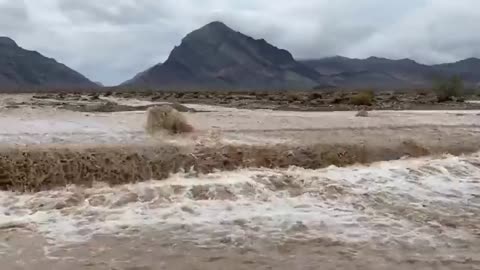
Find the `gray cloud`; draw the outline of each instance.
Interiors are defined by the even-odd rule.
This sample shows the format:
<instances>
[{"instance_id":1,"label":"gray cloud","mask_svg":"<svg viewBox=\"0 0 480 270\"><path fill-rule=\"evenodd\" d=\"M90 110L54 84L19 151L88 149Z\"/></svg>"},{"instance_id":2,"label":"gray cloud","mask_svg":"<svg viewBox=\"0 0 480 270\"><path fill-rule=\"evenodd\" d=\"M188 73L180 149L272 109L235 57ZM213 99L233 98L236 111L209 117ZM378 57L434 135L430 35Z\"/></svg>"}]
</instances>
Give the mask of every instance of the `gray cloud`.
<instances>
[{"instance_id":1,"label":"gray cloud","mask_svg":"<svg viewBox=\"0 0 480 270\"><path fill-rule=\"evenodd\" d=\"M300 1L284 0L202 0L81 0L0 0L0 35L9 35L25 48L37 50L76 69L92 79L111 85L127 80L138 72L166 59L172 48L189 32L213 20L220 20L237 30L257 38L264 38L276 46L288 49L298 58L316 58L340 54L352 57L367 57L372 55L396 58L412 58L425 63L437 63L475 56L480 57L480 36L476 34L480 15L480 2L476 0L361 0L304 0Z\"/></svg>"},{"instance_id":2,"label":"gray cloud","mask_svg":"<svg viewBox=\"0 0 480 270\"><path fill-rule=\"evenodd\" d=\"M0 22L0 35L11 35L17 32L21 32L27 30L29 27L29 18L26 9L25 3L22 1L12 1L0 0L0 15L1 13Z\"/></svg>"},{"instance_id":3,"label":"gray cloud","mask_svg":"<svg viewBox=\"0 0 480 270\"><path fill-rule=\"evenodd\" d=\"M97 24L101 23L110 24L118 26L124 26L148 24L152 24L159 21L169 16L169 11L166 6L157 1L146 0L128 1L118 1L114 4L110 1L89 1L67 0L59 1L59 9L74 22L84 24Z\"/></svg>"}]
</instances>

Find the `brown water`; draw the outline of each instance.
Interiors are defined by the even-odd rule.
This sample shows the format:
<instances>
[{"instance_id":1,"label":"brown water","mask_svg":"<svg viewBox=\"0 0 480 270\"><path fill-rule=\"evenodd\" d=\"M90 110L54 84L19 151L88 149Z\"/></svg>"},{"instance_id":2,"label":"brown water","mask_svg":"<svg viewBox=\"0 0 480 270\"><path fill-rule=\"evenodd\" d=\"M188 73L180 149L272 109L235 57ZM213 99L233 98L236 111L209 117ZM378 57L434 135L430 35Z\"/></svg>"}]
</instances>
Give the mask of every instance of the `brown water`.
<instances>
[{"instance_id":1,"label":"brown water","mask_svg":"<svg viewBox=\"0 0 480 270\"><path fill-rule=\"evenodd\" d=\"M100 183L91 188L72 186L30 194L0 193L0 265L7 269L276 269L480 269L480 158L478 154L461 157L448 156L375 163L371 165L311 170L301 168L279 169L247 169L202 175L190 174L177 174L164 181L153 181L110 187Z\"/></svg>"},{"instance_id":2,"label":"brown water","mask_svg":"<svg viewBox=\"0 0 480 270\"><path fill-rule=\"evenodd\" d=\"M281 145L220 145L213 146L197 145L184 146L164 143L122 146L118 145L51 145L20 147L10 147L0 150L0 189L19 191L39 191L73 184L86 186L90 186L95 182L102 182L114 185L146 181L150 179L163 180L173 173L183 172L210 173L217 170L228 171L244 168L286 168L294 166L310 169L317 169L327 167L331 165L344 166L387 160L396 160L406 157L417 157L443 153L460 154L473 152L477 148L470 143L424 147L410 140L387 144L349 144Z\"/></svg>"},{"instance_id":3,"label":"brown water","mask_svg":"<svg viewBox=\"0 0 480 270\"><path fill-rule=\"evenodd\" d=\"M0 197L0 269L44 270L53 269L320 269L480 269L480 154L459 155L478 150L479 132L478 112L386 112L370 112L367 118L356 118L354 112L309 113L242 110L199 105L191 106L209 112L186 115L198 131L192 137L151 139L144 133L145 113L141 112L104 114L61 111L51 108L34 108L2 109L0 140L0 182L1 188ZM352 164L427 155L431 156L361 165ZM17 193L24 191L40 191L35 193ZM457 156L442 155L445 151ZM339 169L330 164L346 166Z\"/></svg>"},{"instance_id":4,"label":"brown water","mask_svg":"<svg viewBox=\"0 0 480 270\"><path fill-rule=\"evenodd\" d=\"M236 243L232 244L225 240L216 247L205 247L177 241L172 241L168 235L151 233L143 233L142 235L130 238L105 236L93 239L84 244L65 247L60 251L50 252L47 257L43 255L40 239L23 236L11 241L16 241L18 245L17 254L13 256L9 255L2 260L3 269L35 269L39 270L56 269L62 270L97 269L127 269L131 270L156 269L317 269L458 269L478 269L480 261L478 254L480 246L458 244L449 248L433 248L425 245L405 246L400 244L387 246L372 245L371 243L349 243L323 238L304 240L287 240L280 242L271 242L260 239L250 239L248 244L240 246Z\"/></svg>"}]
</instances>

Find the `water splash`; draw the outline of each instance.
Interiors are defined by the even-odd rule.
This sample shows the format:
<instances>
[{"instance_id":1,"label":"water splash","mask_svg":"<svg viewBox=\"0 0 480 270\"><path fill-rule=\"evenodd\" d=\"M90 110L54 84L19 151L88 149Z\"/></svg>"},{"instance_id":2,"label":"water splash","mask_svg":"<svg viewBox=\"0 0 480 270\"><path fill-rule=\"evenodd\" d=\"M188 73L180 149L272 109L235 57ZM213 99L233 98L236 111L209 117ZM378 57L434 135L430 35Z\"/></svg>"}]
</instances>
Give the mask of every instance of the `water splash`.
<instances>
[{"instance_id":1,"label":"water splash","mask_svg":"<svg viewBox=\"0 0 480 270\"><path fill-rule=\"evenodd\" d=\"M95 235L104 234L133 235L144 230L156 230L168 232L176 239L192 241L202 244L220 243L226 239L240 243L251 237L275 239L308 239L319 237L351 242L373 241L381 244L426 242L430 246L454 245L472 238L480 223L480 154L461 157L447 156L435 159L425 158L376 163L369 166L357 166L342 168L333 167L317 170L309 170L295 167L288 169L248 169L199 175L182 173L176 174L164 181L154 181L111 187L101 184L86 188L76 186L30 194L0 192L0 228L22 227L37 231L45 235L52 245L86 241Z\"/></svg>"}]
</instances>

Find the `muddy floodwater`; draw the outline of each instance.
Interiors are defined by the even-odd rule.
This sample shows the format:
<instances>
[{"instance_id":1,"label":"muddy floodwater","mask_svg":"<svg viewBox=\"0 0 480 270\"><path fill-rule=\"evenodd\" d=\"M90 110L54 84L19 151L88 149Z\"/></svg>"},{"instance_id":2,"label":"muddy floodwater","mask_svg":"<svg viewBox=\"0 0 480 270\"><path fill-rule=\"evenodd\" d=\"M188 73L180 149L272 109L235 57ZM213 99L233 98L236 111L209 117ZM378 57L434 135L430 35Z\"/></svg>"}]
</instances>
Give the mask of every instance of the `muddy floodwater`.
<instances>
[{"instance_id":1,"label":"muddy floodwater","mask_svg":"<svg viewBox=\"0 0 480 270\"><path fill-rule=\"evenodd\" d=\"M286 170L246 170L214 173L200 177L178 174L165 181L153 181L113 187L99 185L91 188L70 187L31 194L0 193L1 262L5 269L131 269L238 269L318 269L319 264L324 269L346 268L373 269L476 269L480 264L480 156L475 154L463 157L445 156L434 159L427 158L376 163L369 166L312 170L293 168Z\"/></svg>"},{"instance_id":2,"label":"muddy floodwater","mask_svg":"<svg viewBox=\"0 0 480 270\"><path fill-rule=\"evenodd\" d=\"M88 185L59 184L41 188L52 175L42 175L34 193L6 184L5 169L21 165L7 164L0 158L0 186L5 187L0 193L0 269L12 270L83 269L153 270L166 269L480 269L480 155L477 148L480 137L480 119L477 111L434 111L371 112L368 118L355 118L355 112L288 112L261 110L241 110L211 106L189 105L208 112L186 114L198 132L190 136L177 138L161 137L162 142L191 149L221 145L235 145L239 149L244 146L293 147L318 143L335 145L360 144L385 147L412 140L421 151L418 157L406 156L395 160L308 169L304 167L290 166L264 168L246 167L213 170L206 173L184 170L175 171L163 179L147 179L110 185L103 181L90 181ZM84 145L107 146L153 143L143 131L144 112L84 113L45 108L20 107L2 110L0 140L2 155L18 147L70 147L75 152ZM112 161L101 166L122 166ZM39 165L33 161L27 166L34 167Z\"/></svg>"}]
</instances>

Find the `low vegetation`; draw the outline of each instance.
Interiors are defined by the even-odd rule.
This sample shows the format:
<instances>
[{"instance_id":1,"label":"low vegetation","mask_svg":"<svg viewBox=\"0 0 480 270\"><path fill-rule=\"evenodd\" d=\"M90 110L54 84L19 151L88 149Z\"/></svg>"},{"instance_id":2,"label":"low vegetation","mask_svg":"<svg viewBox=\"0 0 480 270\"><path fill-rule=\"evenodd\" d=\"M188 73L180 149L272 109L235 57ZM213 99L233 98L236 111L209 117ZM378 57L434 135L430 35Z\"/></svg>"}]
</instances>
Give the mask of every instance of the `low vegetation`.
<instances>
[{"instance_id":1,"label":"low vegetation","mask_svg":"<svg viewBox=\"0 0 480 270\"><path fill-rule=\"evenodd\" d=\"M460 102L464 100L479 100L478 86L468 85L462 91L463 95L456 97L455 90L453 95L448 95L442 100L451 100L457 102L439 102L438 93L450 87L438 87L436 92L433 87L421 89L411 89L405 90L399 89L386 91L381 89L370 91L366 89L347 89L332 91L264 91L258 92L234 91L188 91L176 92L143 90L126 92L113 89L108 93L83 92L67 93L36 93L34 98L28 101L17 102L13 100L4 103L6 108L17 108L27 106L50 106L61 109L85 112L104 112L145 110L155 105L167 103L179 112L199 112L179 104L200 104L230 107L245 109L261 109L307 111L357 111L365 106L370 110L406 110L454 108L463 109L480 109L480 103ZM137 99L153 103L146 105L126 105L118 103L115 99ZM112 97L109 99L104 99L105 94Z\"/></svg>"},{"instance_id":2,"label":"low vegetation","mask_svg":"<svg viewBox=\"0 0 480 270\"><path fill-rule=\"evenodd\" d=\"M363 91L359 93L354 95L350 98L349 102L351 105L364 106L369 106L373 105L375 96L374 92L371 90L366 90L368 91Z\"/></svg>"},{"instance_id":3,"label":"low vegetation","mask_svg":"<svg viewBox=\"0 0 480 270\"><path fill-rule=\"evenodd\" d=\"M463 93L465 97L475 98L480 97L480 84L479 86L466 88L464 89Z\"/></svg>"},{"instance_id":4,"label":"low vegetation","mask_svg":"<svg viewBox=\"0 0 480 270\"><path fill-rule=\"evenodd\" d=\"M464 84L462 80L459 76L452 76L451 79L438 81L434 87L434 90L436 94L438 102L455 101L461 101L464 94L465 89L464 88Z\"/></svg>"},{"instance_id":5,"label":"low vegetation","mask_svg":"<svg viewBox=\"0 0 480 270\"><path fill-rule=\"evenodd\" d=\"M146 129L147 133L151 135L155 135L159 133L166 132L171 134L186 133L192 132L194 130L192 126L187 122L186 118L182 114L172 107L167 105L159 106L152 107L147 110L147 118Z\"/></svg>"}]
</instances>

